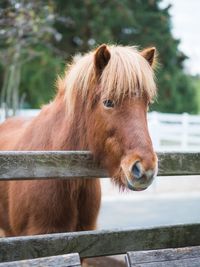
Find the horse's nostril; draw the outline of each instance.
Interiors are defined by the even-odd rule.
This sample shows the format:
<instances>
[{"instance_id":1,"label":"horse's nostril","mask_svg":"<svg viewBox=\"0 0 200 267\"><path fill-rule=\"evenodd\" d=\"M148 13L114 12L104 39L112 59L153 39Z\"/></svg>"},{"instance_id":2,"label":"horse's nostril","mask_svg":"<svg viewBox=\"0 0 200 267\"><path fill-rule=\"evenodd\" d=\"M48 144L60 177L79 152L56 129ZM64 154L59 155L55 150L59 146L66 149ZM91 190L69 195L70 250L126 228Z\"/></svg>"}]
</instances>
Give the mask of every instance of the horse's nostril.
<instances>
[{"instance_id":1,"label":"horse's nostril","mask_svg":"<svg viewBox=\"0 0 200 267\"><path fill-rule=\"evenodd\" d=\"M140 179L142 176L142 172L141 165L139 161L137 161L132 167L132 172L133 176L137 179Z\"/></svg>"}]
</instances>

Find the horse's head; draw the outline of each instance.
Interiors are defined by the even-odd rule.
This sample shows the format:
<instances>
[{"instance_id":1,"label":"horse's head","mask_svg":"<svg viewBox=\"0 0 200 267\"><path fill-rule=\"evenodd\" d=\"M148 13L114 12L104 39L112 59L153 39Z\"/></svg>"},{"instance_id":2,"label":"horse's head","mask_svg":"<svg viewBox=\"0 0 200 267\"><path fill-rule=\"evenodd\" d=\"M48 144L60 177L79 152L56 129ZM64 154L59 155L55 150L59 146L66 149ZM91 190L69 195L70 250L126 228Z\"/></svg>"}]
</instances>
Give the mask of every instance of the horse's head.
<instances>
[{"instance_id":1,"label":"horse's head","mask_svg":"<svg viewBox=\"0 0 200 267\"><path fill-rule=\"evenodd\" d=\"M156 86L154 82L154 75L152 67L155 55L155 48L148 48L141 52L137 51L134 47L109 46L103 45L85 57L92 58L92 63L85 64L85 75L83 72L81 77L86 77L87 81L83 78L83 87L90 87L85 90L84 103L86 107L86 131L88 147L108 171L114 181L123 187L138 191L146 189L151 183L157 173L157 157L153 149L147 126L147 114L148 106L152 100L156 93ZM89 59L83 57L82 61Z\"/></svg>"}]
</instances>

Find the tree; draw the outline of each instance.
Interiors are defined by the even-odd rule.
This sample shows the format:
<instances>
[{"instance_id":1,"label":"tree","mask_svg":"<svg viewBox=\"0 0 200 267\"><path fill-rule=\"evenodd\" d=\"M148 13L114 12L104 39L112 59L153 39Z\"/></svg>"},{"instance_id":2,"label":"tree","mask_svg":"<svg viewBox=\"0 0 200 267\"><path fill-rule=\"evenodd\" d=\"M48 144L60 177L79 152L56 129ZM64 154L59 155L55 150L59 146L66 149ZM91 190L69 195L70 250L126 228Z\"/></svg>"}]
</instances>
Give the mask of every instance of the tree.
<instances>
[{"instance_id":1,"label":"tree","mask_svg":"<svg viewBox=\"0 0 200 267\"><path fill-rule=\"evenodd\" d=\"M189 77L184 73L183 64L186 57L178 48L179 40L174 39L171 32L171 19L169 13L170 5L165 8L160 7L161 0L123 0L107 1L103 0L99 1L92 0L76 1L68 1L58 0L56 6L56 11L60 13L68 20L65 26L57 24L56 27L64 35L59 45L60 49L67 50L71 55L78 51L84 52L101 43L119 43L125 45L140 45L141 48L152 45L157 47L159 55L159 60L160 66L157 72L158 88L159 86L158 96L152 108L159 111L166 112L189 112L193 113L197 112L196 91Z\"/></svg>"},{"instance_id":2,"label":"tree","mask_svg":"<svg viewBox=\"0 0 200 267\"><path fill-rule=\"evenodd\" d=\"M126 45L139 45L141 49L147 46L156 46L159 54L159 67L157 72L158 88L158 96L152 108L159 111L166 112L185 112L196 113L198 108L195 88L189 75L185 74L183 66L186 56L178 49L179 41L173 38L171 31L171 19L169 13L170 5L165 8L160 7L161 0L115 0L111 1L99 0L81 0L71 1L57 0L47 1L37 0L37 5L39 10L36 12L38 17L43 6L48 6L50 15L53 19L49 22L44 22L43 27L47 24L49 29L53 29L53 34L48 35L51 30L49 30L37 38L38 30L36 35L37 45L31 46L34 50L34 53L41 53L41 56L33 59L31 64L23 64L20 91L21 96L28 90L26 101L31 106L37 107L50 98L53 93L53 89L49 89L55 78L56 74L62 67L66 59L69 60L71 56L78 52L82 53L87 51L102 43L116 43ZM64 52L64 56L59 52L55 58L55 50ZM8 0L16 3L21 0ZM56 41L55 35L58 35L59 42ZM33 69L41 69L36 73Z\"/></svg>"},{"instance_id":3,"label":"tree","mask_svg":"<svg viewBox=\"0 0 200 267\"><path fill-rule=\"evenodd\" d=\"M41 50L37 49L40 46L47 46L48 48L55 49L49 42L52 35L58 40L62 37L53 26L55 19L53 7L53 2L48 1L48 4L43 1L38 0L37 2L31 1L9 0L2 3L0 10L1 18L0 22L1 32L0 30L1 38L0 46L1 48L1 63L4 69L4 75L3 84L1 92L1 98L0 105L5 105L7 117L9 114L9 109L12 109L14 115L19 105L19 87L21 79L21 70L23 65L38 56L41 56Z\"/></svg>"}]
</instances>

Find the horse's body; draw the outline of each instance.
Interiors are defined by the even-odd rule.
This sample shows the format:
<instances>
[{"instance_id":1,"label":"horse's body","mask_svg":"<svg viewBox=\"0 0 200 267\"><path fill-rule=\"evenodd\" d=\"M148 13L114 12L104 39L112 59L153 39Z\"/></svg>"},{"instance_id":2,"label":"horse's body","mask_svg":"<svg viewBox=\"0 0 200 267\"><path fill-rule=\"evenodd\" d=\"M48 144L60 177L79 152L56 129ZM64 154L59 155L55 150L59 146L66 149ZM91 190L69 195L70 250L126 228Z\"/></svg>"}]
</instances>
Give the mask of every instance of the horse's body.
<instances>
[{"instance_id":1,"label":"horse's body","mask_svg":"<svg viewBox=\"0 0 200 267\"><path fill-rule=\"evenodd\" d=\"M91 229L95 229L96 219L100 204L100 190L99 179L84 180L83 179L70 181L61 180L25 181L0 182L0 227L4 229L7 235L24 235L82 230ZM58 150L81 149L81 146L71 143L65 146L66 136L59 136L60 128L59 126L63 125L63 134L67 129L68 125L65 121L63 114L59 117L59 113L50 115L53 103L43 109L39 116L30 120L14 119L9 119L0 126L0 146L2 150ZM56 120L57 121L51 130L55 131L50 134L49 129L49 122ZM45 112L48 112L48 119L46 120ZM90 211L88 214L88 206Z\"/></svg>"},{"instance_id":2,"label":"horse's body","mask_svg":"<svg viewBox=\"0 0 200 267\"><path fill-rule=\"evenodd\" d=\"M156 89L153 79L153 72L151 66L153 62L155 49L148 49L139 53L135 48L114 46L108 47L103 45L95 51L85 55L70 67L64 79L58 81L58 92L53 102L43 108L37 117L30 119L14 118L6 120L0 127L0 150L91 150L98 161L106 168L117 184L122 187L127 187L133 190L142 190L148 187L157 171L157 159L153 150L147 127L146 116L148 102L153 98ZM100 206L101 193L99 179L73 180L17 181L0 182L0 226L5 232L7 236L14 235L26 235L84 230L93 230L96 226L96 221Z\"/></svg>"}]
</instances>

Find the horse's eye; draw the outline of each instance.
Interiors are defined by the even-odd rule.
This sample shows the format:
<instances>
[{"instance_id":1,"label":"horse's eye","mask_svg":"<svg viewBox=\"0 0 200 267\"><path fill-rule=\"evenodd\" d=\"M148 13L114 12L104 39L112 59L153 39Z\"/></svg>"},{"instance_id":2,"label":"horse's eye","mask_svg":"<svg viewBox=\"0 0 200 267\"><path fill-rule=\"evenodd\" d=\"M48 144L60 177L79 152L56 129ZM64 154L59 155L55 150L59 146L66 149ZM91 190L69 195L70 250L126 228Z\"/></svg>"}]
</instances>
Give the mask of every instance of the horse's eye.
<instances>
[{"instance_id":1,"label":"horse's eye","mask_svg":"<svg viewBox=\"0 0 200 267\"><path fill-rule=\"evenodd\" d=\"M106 108L113 108L115 104L113 100L107 99L109 100L104 100L103 103Z\"/></svg>"}]
</instances>

